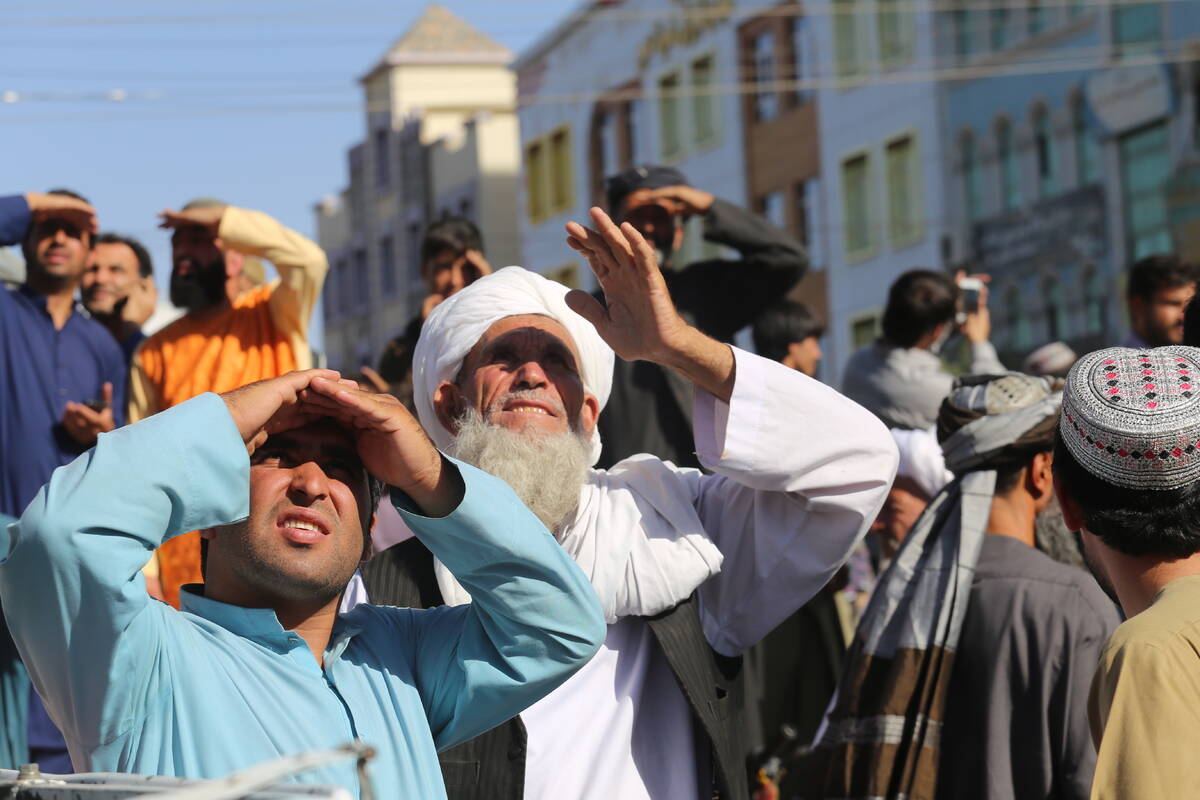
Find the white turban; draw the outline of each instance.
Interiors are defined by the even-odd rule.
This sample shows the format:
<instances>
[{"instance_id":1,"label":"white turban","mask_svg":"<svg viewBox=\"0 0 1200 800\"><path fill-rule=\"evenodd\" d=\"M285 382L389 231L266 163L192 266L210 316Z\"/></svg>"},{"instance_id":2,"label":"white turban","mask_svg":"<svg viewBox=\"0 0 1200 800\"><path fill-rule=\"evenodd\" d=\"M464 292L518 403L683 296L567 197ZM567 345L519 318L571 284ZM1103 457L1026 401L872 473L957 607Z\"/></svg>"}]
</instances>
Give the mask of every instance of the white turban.
<instances>
[{"instance_id":1,"label":"white turban","mask_svg":"<svg viewBox=\"0 0 1200 800\"><path fill-rule=\"evenodd\" d=\"M569 308L564 300L569 288L518 266L510 266L478 280L438 305L424 323L413 358L413 378L414 398L420 422L438 447L445 450L452 441L452 434L440 424L433 407L434 392L441 383L455 379L467 354L494 323L504 318L522 315L541 315L555 320L567 330L579 355L579 367L585 391L596 397L601 410L605 407L611 388L615 355L589 322ZM591 464L596 464L602 451L598 430L593 432L591 442Z\"/></svg>"},{"instance_id":2,"label":"white turban","mask_svg":"<svg viewBox=\"0 0 1200 800\"><path fill-rule=\"evenodd\" d=\"M953 474L946 469L943 451L933 430L908 430L892 429L891 433L898 447L900 459L896 477L905 477L915 482L931 498L936 497L943 487L953 479Z\"/></svg>"}]
</instances>

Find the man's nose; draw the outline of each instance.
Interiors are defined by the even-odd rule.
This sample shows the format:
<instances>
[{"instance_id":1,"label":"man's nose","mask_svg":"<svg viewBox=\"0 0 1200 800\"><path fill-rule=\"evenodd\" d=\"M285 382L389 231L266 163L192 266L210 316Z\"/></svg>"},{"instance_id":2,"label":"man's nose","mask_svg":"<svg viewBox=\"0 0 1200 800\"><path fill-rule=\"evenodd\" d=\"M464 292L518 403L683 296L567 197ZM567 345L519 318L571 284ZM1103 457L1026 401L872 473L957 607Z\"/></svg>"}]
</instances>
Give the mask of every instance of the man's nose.
<instances>
[{"instance_id":1,"label":"man's nose","mask_svg":"<svg viewBox=\"0 0 1200 800\"><path fill-rule=\"evenodd\" d=\"M528 360L519 366L515 375L516 383L516 388L538 388L547 385L549 381L540 363L535 360Z\"/></svg>"},{"instance_id":2,"label":"man's nose","mask_svg":"<svg viewBox=\"0 0 1200 800\"><path fill-rule=\"evenodd\" d=\"M292 495L296 498L301 498L311 502L321 499L326 499L329 495L329 479L320 466L314 462L308 461L295 467L292 471L292 478L289 488Z\"/></svg>"},{"instance_id":3,"label":"man's nose","mask_svg":"<svg viewBox=\"0 0 1200 800\"><path fill-rule=\"evenodd\" d=\"M72 238L65 227L59 226L54 233L53 240L55 244L64 245Z\"/></svg>"}]
</instances>

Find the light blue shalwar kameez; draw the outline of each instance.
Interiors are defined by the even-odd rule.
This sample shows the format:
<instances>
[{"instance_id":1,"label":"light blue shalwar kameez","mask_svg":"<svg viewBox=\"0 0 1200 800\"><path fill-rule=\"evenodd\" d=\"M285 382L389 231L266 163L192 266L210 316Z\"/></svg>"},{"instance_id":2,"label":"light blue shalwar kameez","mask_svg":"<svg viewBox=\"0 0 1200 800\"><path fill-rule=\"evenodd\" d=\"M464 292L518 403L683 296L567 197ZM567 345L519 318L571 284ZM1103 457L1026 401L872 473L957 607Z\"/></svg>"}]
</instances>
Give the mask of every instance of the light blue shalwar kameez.
<instances>
[{"instance_id":1,"label":"light blue shalwar kameez","mask_svg":"<svg viewBox=\"0 0 1200 800\"><path fill-rule=\"evenodd\" d=\"M283 629L272 610L236 607L185 592L181 612L148 597L140 569L157 545L175 535L247 518L250 460L222 399L206 394L131 426L101 436L95 448L57 471L20 518L0 535L0 598L21 655L54 720L64 730L75 768L211 779L274 757L338 745L359 737L378 748L371 769L377 799L398 800L446 797L435 751L466 740L512 717L559 685L591 657L606 635L597 599L584 575L503 481L458 463L467 491L456 511L434 520L413 512L398 491L392 498L406 522L476 599L467 606L422 611L363 605L338 619L321 668L301 636ZM308 771L297 779L359 789L352 763Z\"/></svg>"}]
</instances>

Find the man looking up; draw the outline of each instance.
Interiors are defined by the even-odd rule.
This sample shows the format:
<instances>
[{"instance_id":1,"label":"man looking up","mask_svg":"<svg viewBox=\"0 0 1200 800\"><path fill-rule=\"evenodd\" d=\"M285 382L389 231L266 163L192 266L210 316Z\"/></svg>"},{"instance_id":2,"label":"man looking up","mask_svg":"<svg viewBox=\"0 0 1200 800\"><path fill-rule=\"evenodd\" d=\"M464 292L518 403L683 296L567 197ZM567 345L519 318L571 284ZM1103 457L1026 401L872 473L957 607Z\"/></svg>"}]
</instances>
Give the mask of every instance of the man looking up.
<instances>
[{"instance_id":1,"label":"man looking up","mask_svg":"<svg viewBox=\"0 0 1200 800\"><path fill-rule=\"evenodd\" d=\"M1140 349L1182 344L1184 340L1184 313L1196 291L1197 269L1174 254L1157 254L1140 259L1130 269L1126 291L1131 331L1124 344L1127 348Z\"/></svg>"},{"instance_id":2,"label":"man looking up","mask_svg":"<svg viewBox=\"0 0 1200 800\"><path fill-rule=\"evenodd\" d=\"M608 214L633 226L650 245L675 308L688 324L721 342L731 342L736 332L752 323L765 308L782 297L801 279L809 263L803 246L784 231L761 218L688 183L684 175L670 167L643 164L610 177L606 184ZM617 361L608 411L600 426L605 449L599 464L606 468L634 454L648 453L681 466L699 466L692 442L691 385L671 371L648 361ZM737 251L737 259L716 257L680 264L687 220L702 221L704 241Z\"/></svg>"},{"instance_id":3,"label":"man looking up","mask_svg":"<svg viewBox=\"0 0 1200 800\"><path fill-rule=\"evenodd\" d=\"M825 768L811 786L813 797L980 798L984 800L1088 797L1095 755L1086 726L1087 678L1105 639L1118 622L1115 610L1086 571L1060 564L1034 548L1036 517L1053 501L1052 448L1062 399L1049 379L1013 374L962 378L943 403L938 418L938 437L955 480L934 499L903 542L889 569L882 575L856 633L835 700L817 743Z\"/></svg>"},{"instance_id":4,"label":"man looking up","mask_svg":"<svg viewBox=\"0 0 1200 800\"><path fill-rule=\"evenodd\" d=\"M1196 783L1195 742L1200 735L1200 531L1200 397L1193 380L1200 374L1200 349L1176 346L1140 350L1112 348L1091 353L1079 360L1068 375L1054 461L1055 485L1067 526L1081 531L1085 556L1097 576L1118 599L1127 618L1104 647L1094 679L1089 708L1092 734L1099 750L1092 798L1183 797L1194 795Z\"/></svg>"},{"instance_id":5,"label":"man looking up","mask_svg":"<svg viewBox=\"0 0 1200 800\"><path fill-rule=\"evenodd\" d=\"M68 462L94 443L97 435L123 423L126 365L113 338L83 311L75 299L96 228L95 210L81 196L67 190L0 197L0 247L20 243L26 262L26 283L14 289L0 288L0 442L0 514L18 516L57 467ZM64 744L29 689L28 680L5 630L0 630L0 712L3 724L0 765L11 769L30 759L31 750L48 770L71 771Z\"/></svg>"},{"instance_id":6,"label":"man looking up","mask_svg":"<svg viewBox=\"0 0 1200 800\"><path fill-rule=\"evenodd\" d=\"M571 223L568 242L590 261L608 305L515 266L484 277L440 304L425 323L413 365L418 416L436 443L507 481L590 577L610 626L603 649L575 679L498 731L442 757L454 797L694 800L698 797L746 798L738 656L816 593L848 557L877 511L895 469L895 449L885 429L865 411L801 373L710 339L679 317L651 247L629 224L618 228L600 209L592 209L593 230ZM644 359L671 371L694 388L695 450L714 476L675 466L647 454L627 459L608 471L591 469L602 449L596 426L609 392L615 350L623 359ZM413 552L403 542L363 569L371 601L463 604L471 599L432 558Z\"/></svg>"},{"instance_id":7,"label":"man looking up","mask_svg":"<svg viewBox=\"0 0 1200 800\"><path fill-rule=\"evenodd\" d=\"M83 303L92 317L105 326L118 342L128 362L132 361L135 350L145 338L141 328L154 312L157 301L157 291L154 283L151 257L143 245L135 239L106 232L97 237L87 268L81 279L81 295Z\"/></svg>"},{"instance_id":8,"label":"man looking up","mask_svg":"<svg viewBox=\"0 0 1200 800\"><path fill-rule=\"evenodd\" d=\"M843 373L843 393L873 412L890 428L929 430L935 425L940 404L953 385L954 378L944 367L938 355L953 332L961 295L953 277L944 273L926 270L912 270L899 276L890 288L882 322L882 338L852 354ZM990 341L990 319L985 291L980 294L977 308L966 310L961 330L971 345L971 374L999 374L1005 372Z\"/></svg>"},{"instance_id":9,"label":"man looking up","mask_svg":"<svg viewBox=\"0 0 1200 800\"><path fill-rule=\"evenodd\" d=\"M768 308L753 324L752 333L754 345L758 354L766 358L777 361L810 377L816 378L822 356L820 340L824 333L824 325L804 304L788 300L784 300Z\"/></svg>"},{"instance_id":10,"label":"man looking up","mask_svg":"<svg viewBox=\"0 0 1200 800\"><path fill-rule=\"evenodd\" d=\"M88 455L59 470L17 522L0 533L0 591L14 636L54 719L63 727L79 769L212 779L272 758L336 746L361 736L378 752L371 769L377 798L444 798L436 751L486 731L547 693L590 658L604 636L600 610L585 577L502 481L439 455L412 416L393 397L366 392L328 370L310 370L256 383L221 396L208 393L149 419L103 436ZM375 509L384 490L410 527L474 597L471 606L426 611L368 606L339 617L337 607L347 581L368 554ZM185 588L182 613L148 597L139 568L161 541L198 527L209 542L206 584ZM299 780L337 784L356 797L362 792L352 765L339 765L306 772Z\"/></svg>"},{"instance_id":11,"label":"man looking up","mask_svg":"<svg viewBox=\"0 0 1200 800\"><path fill-rule=\"evenodd\" d=\"M172 272L169 298L188 313L146 340L135 355L131 377L131 420L140 419L206 391L221 393L255 381L311 366L312 355L307 340L309 319L327 271L327 257L317 245L262 213L225 205L209 198L189 202L182 211L163 210L161 227L172 230ZM149 575L157 574L163 597L173 604L178 601L178 588L185 583L200 581L200 547L197 535L172 538L149 567ZM280 279L256 288L246 276L247 262L260 257L274 263Z\"/></svg>"}]
</instances>

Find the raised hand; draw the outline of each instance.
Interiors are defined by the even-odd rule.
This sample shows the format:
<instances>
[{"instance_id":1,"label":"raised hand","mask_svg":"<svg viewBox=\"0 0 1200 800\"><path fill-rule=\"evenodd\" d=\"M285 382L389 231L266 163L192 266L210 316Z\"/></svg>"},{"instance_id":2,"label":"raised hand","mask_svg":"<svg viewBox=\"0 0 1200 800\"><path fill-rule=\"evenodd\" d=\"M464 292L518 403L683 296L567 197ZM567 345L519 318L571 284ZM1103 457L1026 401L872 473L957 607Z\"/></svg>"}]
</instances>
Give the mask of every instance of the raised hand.
<instances>
[{"instance_id":1,"label":"raised hand","mask_svg":"<svg viewBox=\"0 0 1200 800\"><path fill-rule=\"evenodd\" d=\"M157 290L152 276L144 278L139 278L132 286L129 295L121 301L120 312L121 320L139 329L154 313L157 302Z\"/></svg>"},{"instance_id":2,"label":"raised hand","mask_svg":"<svg viewBox=\"0 0 1200 800\"><path fill-rule=\"evenodd\" d=\"M338 420L355 432L359 457L368 471L376 477L408 494L426 515L434 517L444 516L454 510L461 501L465 491L459 473L444 460L417 421L398 399L390 395L367 391L352 382L315 377L304 396L305 405Z\"/></svg>"},{"instance_id":3,"label":"raised hand","mask_svg":"<svg viewBox=\"0 0 1200 800\"><path fill-rule=\"evenodd\" d=\"M39 193L26 193L25 198L35 223L51 219L63 219L81 230L94 234L98 232L98 223L94 207L84 201L66 195Z\"/></svg>"},{"instance_id":4,"label":"raised hand","mask_svg":"<svg viewBox=\"0 0 1200 800\"><path fill-rule=\"evenodd\" d=\"M177 211L170 209L165 209L158 214L160 220L159 227L166 229L175 229L183 227L198 227L205 228L212 236L216 238L225 210L226 206L206 206Z\"/></svg>"},{"instance_id":5,"label":"raised hand","mask_svg":"<svg viewBox=\"0 0 1200 800\"><path fill-rule=\"evenodd\" d=\"M677 312L656 261L654 250L631 224L623 223L619 228L603 210L593 207L590 212L594 229L571 222L567 223L567 244L586 258L604 294L607 308L585 292L576 290L567 295L566 301L571 308L594 325L600 335L619 356L628 361L641 359L663 363L681 346L690 328Z\"/></svg>"},{"instance_id":6,"label":"raised hand","mask_svg":"<svg viewBox=\"0 0 1200 800\"><path fill-rule=\"evenodd\" d=\"M702 215L708 213L716 199L712 194L694 187L683 185L678 185L647 190L643 196L646 201L665 201L673 207L674 212L685 216Z\"/></svg>"},{"instance_id":7,"label":"raised hand","mask_svg":"<svg viewBox=\"0 0 1200 800\"><path fill-rule=\"evenodd\" d=\"M302 426L327 415L322 409L310 406L302 402L302 392L317 378L332 382L341 381L340 374L333 370L312 369L287 373L280 377L252 383L221 395L249 453L264 443L269 435Z\"/></svg>"},{"instance_id":8,"label":"raised hand","mask_svg":"<svg viewBox=\"0 0 1200 800\"><path fill-rule=\"evenodd\" d=\"M68 434L83 446L90 447L94 445L99 433L111 431L116 428L111 407L113 391L111 382L105 382L102 388L102 400L98 409L82 403L68 402L65 407L62 423Z\"/></svg>"}]
</instances>

